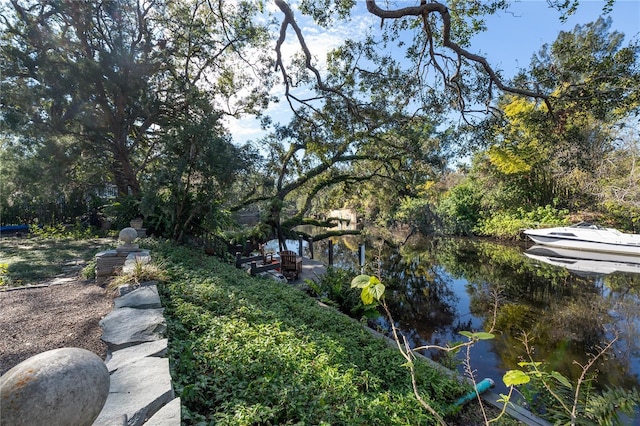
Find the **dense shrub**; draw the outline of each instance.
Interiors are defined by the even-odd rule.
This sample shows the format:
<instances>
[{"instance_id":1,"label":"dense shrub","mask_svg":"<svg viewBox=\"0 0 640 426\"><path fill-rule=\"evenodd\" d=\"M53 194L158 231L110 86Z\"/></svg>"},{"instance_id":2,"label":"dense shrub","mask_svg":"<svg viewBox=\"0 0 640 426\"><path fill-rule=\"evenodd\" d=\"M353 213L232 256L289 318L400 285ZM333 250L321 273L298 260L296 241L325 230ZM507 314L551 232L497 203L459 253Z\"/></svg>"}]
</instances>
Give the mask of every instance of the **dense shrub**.
<instances>
[{"instance_id":1,"label":"dense shrub","mask_svg":"<svg viewBox=\"0 0 640 426\"><path fill-rule=\"evenodd\" d=\"M375 338L358 323L331 309L319 306L316 301L297 289L266 279L252 278L230 266L186 248L163 246L154 247L154 251L168 267L168 283L160 286L168 324L169 354L176 391L183 400L183 423L250 424L386 424L430 424L434 421L420 406L413 394L409 375L399 354L379 339ZM466 389L458 381L418 361L419 385L424 397L441 412Z\"/></svg>"},{"instance_id":2,"label":"dense shrub","mask_svg":"<svg viewBox=\"0 0 640 426\"><path fill-rule=\"evenodd\" d=\"M481 194L471 181L466 183L453 187L437 206L436 211L440 219L441 225L441 231L446 234L459 235L469 235L480 219L481 201Z\"/></svg>"},{"instance_id":3,"label":"dense shrub","mask_svg":"<svg viewBox=\"0 0 640 426\"><path fill-rule=\"evenodd\" d=\"M65 239L80 240L97 238L97 231L92 227L84 225L77 221L74 226L67 226L59 223L55 224L41 226L33 225L29 227L30 236L51 239Z\"/></svg>"},{"instance_id":4,"label":"dense shrub","mask_svg":"<svg viewBox=\"0 0 640 426\"><path fill-rule=\"evenodd\" d=\"M491 215L480 220L478 224L474 229L474 233L478 235L488 236L506 239L517 239L523 229L544 226L558 226L566 224L567 210L560 210L548 205L529 211L519 208L512 212L493 212Z\"/></svg>"},{"instance_id":5,"label":"dense shrub","mask_svg":"<svg viewBox=\"0 0 640 426\"><path fill-rule=\"evenodd\" d=\"M361 290L356 288L351 288L351 280L358 274L353 270L329 267L324 275L320 277L317 281L307 280L310 294L325 303L334 306L344 313L354 318L358 319L364 317L376 317L380 315L375 304L365 305L362 302L360 296Z\"/></svg>"}]
</instances>

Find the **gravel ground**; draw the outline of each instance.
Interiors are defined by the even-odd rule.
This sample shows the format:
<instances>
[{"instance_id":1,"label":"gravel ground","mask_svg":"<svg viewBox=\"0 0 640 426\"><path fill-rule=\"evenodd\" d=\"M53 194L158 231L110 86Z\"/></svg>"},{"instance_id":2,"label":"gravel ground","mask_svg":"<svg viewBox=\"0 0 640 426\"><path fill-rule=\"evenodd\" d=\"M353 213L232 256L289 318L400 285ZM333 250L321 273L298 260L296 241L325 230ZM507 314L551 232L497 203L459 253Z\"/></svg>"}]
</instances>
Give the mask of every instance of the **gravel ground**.
<instances>
[{"instance_id":1,"label":"gravel ground","mask_svg":"<svg viewBox=\"0 0 640 426\"><path fill-rule=\"evenodd\" d=\"M58 284L41 287L34 287L8 291L0 291L0 375L27 358L48 350L65 347L77 347L90 350L105 360L107 347L101 339L102 333L99 321L113 309L113 297L104 289L96 285L93 280L83 280L76 277L67 277L54 280Z\"/></svg>"}]
</instances>

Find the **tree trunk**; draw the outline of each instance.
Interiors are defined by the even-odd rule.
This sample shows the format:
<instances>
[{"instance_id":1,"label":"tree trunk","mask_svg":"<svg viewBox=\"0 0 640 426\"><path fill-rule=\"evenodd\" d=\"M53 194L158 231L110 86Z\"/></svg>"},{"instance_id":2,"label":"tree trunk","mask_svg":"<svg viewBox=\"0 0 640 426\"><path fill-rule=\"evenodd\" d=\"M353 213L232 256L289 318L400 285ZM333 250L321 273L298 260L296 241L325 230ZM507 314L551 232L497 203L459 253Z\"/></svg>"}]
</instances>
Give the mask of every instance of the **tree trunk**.
<instances>
[{"instance_id":1,"label":"tree trunk","mask_svg":"<svg viewBox=\"0 0 640 426\"><path fill-rule=\"evenodd\" d=\"M112 152L113 154L112 171L116 185L120 194L128 195L132 195L137 198L140 194L140 186L133 166L131 162L131 154L126 147L126 135L122 134L117 140L114 140ZM117 135L121 133L116 133Z\"/></svg>"},{"instance_id":2,"label":"tree trunk","mask_svg":"<svg viewBox=\"0 0 640 426\"><path fill-rule=\"evenodd\" d=\"M274 236L278 239L279 251L287 250L286 243L282 229L280 218L281 214L282 206L281 200L279 199L275 202L272 201L269 218L267 222L271 227L274 233Z\"/></svg>"},{"instance_id":3,"label":"tree trunk","mask_svg":"<svg viewBox=\"0 0 640 426\"><path fill-rule=\"evenodd\" d=\"M137 198L140 194L140 187L132 167L130 163L116 160L112 161L112 172L114 180L120 195L132 195Z\"/></svg>"}]
</instances>

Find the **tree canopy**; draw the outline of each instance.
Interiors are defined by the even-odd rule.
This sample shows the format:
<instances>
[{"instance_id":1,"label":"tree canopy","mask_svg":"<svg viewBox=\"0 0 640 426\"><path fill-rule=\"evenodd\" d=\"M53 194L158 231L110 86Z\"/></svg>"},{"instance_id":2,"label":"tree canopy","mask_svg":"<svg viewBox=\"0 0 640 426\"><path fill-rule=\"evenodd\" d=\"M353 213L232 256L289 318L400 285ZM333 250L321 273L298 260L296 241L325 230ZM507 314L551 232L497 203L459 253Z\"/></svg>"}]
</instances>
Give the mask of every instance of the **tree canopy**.
<instances>
[{"instance_id":1,"label":"tree canopy","mask_svg":"<svg viewBox=\"0 0 640 426\"><path fill-rule=\"evenodd\" d=\"M347 39L324 58L315 57L305 35L307 19L330 31L336 23L359 19L356 2L348 0L301 1L292 6L287 1L159 0L113 0L62 2L11 0L0 9L2 70L0 102L4 129L2 155L21 164L2 171L12 177L56 154L61 168L47 191L30 191L43 197L86 191L113 183L121 196L131 195L139 204L138 212L152 220L157 229L179 240L201 227L220 228L220 211L255 205L264 209L264 221L281 240L292 227L302 223L329 224L318 215L321 210L350 203L364 210L356 194L410 201L428 194L436 181L446 174L447 163L468 141L447 124L454 110L477 138L499 134L494 126L508 118L512 125L488 153L494 167L510 177L535 169L537 138L520 138L536 122L543 134L550 126L565 146L598 148L598 124L618 121L637 109L637 46L621 48L622 34L606 35L606 21L561 36L557 42L541 51L529 72L509 81L469 44L472 36L486 28L486 16L509 9L509 1L416 2L413 6L399 7L366 0L366 12L380 21L357 39ZM224 126L224 117L255 113L272 132L253 147L234 146ZM290 123L274 123L264 112L269 103L283 99L293 113ZM285 43L294 40L299 53L286 56ZM570 14L576 4L554 3L563 13ZM21 190L26 194L36 181L24 179ZM566 156L567 161L588 161L588 156ZM587 47L599 47L598 55L590 58ZM281 86L284 94L279 100L272 89ZM527 126L518 128L516 118Z\"/></svg>"},{"instance_id":2,"label":"tree canopy","mask_svg":"<svg viewBox=\"0 0 640 426\"><path fill-rule=\"evenodd\" d=\"M483 134L489 148L477 154L472 172L482 190L485 216L490 217L489 211L514 211L518 208L533 209L539 206L550 206L593 214L607 213L631 228L638 219L637 200L633 195L639 182L634 167L638 146L637 121L640 104L638 100L640 47L636 40L623 45L623 35L616 31L610 31L611 21L601 18L595 22L577 26L570 32L562 32L552 44L543 46L533 59L529 70L516 76L516 80L537 80L553 106L552 111L535 100L504 94L498 104L503 113L502 118L490 120L491 130ZM624 156L630 160L620 161Z\"/></svg>"}]
</instances>

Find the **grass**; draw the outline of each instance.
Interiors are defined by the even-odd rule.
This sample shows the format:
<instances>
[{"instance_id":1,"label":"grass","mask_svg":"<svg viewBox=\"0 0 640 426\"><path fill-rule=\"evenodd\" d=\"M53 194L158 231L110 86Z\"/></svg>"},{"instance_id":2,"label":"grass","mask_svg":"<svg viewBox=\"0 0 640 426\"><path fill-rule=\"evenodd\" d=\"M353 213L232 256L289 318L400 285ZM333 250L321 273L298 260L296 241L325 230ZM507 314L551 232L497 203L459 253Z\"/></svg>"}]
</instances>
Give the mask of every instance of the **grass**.
<instances>
[{"instance_id":1,"label":"grass","mask_svg":"<svg viewBox=\"0 0 640 426\"><path fill-rule=\"evenodd\" d=\"M141 283L151 281L163 281L167 278L163 267L154 263L146 263L141 260L136 260L132 268L128 271L121 271L112 278L107 286L108 290L115 290L122 285L131 285L135 287L139 286Z\"/></svg>"},{"instance_id":2,"label":"grass","mask_svg":"<svg viewBox=\"0 0 640 426\"><path fill-rule=\"evenodd\" d=\"M229 265L184 247L157 246L152 251L167 266L168 282L160 287L168 328L170 362L175 388L183 403L183 424L215 424L224 425L283 424L400 425L433 424L434 420L418 403L412 391L410 376L400 355L381 340L373 337L363 326L332 309L319 306L316 301L297 289L267 279L253 278ZM465 384L417 360L419 386L425 399L441 413L449 413L451 402L470 389ZM466 421L452 420L451 424L471 424Z\"/></svg>"},{"instance_id":3,"label":"grass","mask_svg":"<svg viewBox=\"0 0 640 426\"><path fill-rule=\"evenodd\" d=\"M65 264L72 261L90 261L98 251L115 246L115 241L111 239L96 239L82 240L62 239L28 238L21 239L15 238L1 238L0 243L0 264L6 264L6 270L0 267L0 286L15 286L35 284L44 280L50 279L63 273Z\"/></svg>"}]
</instances>

